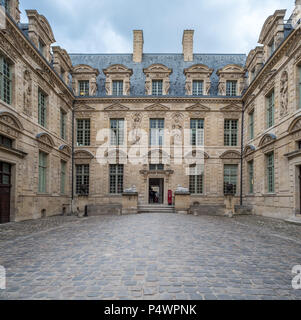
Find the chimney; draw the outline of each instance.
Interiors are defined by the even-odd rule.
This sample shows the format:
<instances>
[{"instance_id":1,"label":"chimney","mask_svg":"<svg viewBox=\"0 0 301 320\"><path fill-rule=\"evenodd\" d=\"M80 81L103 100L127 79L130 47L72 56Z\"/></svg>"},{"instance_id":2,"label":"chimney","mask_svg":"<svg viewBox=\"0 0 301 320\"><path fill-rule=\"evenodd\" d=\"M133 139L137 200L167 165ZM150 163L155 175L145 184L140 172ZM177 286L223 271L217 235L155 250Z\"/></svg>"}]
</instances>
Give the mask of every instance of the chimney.
<instances>
[{"instance_id":1,"label":"chimney","mask_svg":"<svg viewBox=\"0 0 301 320\"><path fill-rule=\"evenodd\" d=\"M184 61L187 62L192 62L193 60L193 42L194 30L184 30L182 43L183 45L183 49Z\"/></svg>"},{"instance_id":2,"label":"chimney","mask_svg":"<svg viewBox=\"0 0 301 320\"><path fill-rule=\"evenodd\" d=\"M144 41L143 36L143 30L134 30L133 33L134 37L133 42L133 61L136 63L140 63L142 62L143 50Z\"/></svg>"}]
</instances>

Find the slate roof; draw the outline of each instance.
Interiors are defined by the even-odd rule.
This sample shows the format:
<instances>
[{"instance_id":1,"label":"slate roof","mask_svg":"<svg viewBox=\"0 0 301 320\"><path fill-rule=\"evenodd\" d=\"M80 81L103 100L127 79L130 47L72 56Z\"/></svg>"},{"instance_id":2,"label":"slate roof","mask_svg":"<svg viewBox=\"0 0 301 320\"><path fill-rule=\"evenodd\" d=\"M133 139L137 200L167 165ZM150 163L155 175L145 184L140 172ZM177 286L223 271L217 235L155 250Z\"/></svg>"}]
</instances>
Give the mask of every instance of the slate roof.
<instances>
[{"instance_id":1,"label":"slate roof","mask_svg":"<svg viewBox=\"0 0 301 320\"><path fill-rule=\"evenodd\" d=\"M185 86L186 78L184 74L184 69L188 68L196 64L203 64L214 70L211 79L212 85L210 95L213 96L217 96L218 92L218 77L216 73L218 70L229 64L236 64L244 67L247 58L245 54L194 54L194 62L184 62L183 54L144 54L142 63L133 63L133 54L69 54L73 65L84 64L88 65L99 70L100 74L97 79L98 87L97 97L106 96L105 91L105 76L103 70L114 64L123 64L128 68L133 69L133 74L131 77L131 96L145 96L145 75L142 70L154 64L160 63L173 70L173 72L170 76L170 87L169 96L185 97Z\"/></svg>"}]
</instances>

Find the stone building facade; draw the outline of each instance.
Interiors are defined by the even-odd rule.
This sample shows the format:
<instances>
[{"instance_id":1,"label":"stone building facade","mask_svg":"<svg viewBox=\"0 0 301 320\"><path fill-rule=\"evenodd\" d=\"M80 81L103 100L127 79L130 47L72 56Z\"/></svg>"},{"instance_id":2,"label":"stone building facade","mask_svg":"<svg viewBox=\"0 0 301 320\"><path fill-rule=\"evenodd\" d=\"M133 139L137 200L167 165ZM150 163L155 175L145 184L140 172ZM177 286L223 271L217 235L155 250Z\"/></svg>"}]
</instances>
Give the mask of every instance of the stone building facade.
<instances>
[{"instance_id":1,"label":"stone building facade","mask_svg":"<svg viewBox=\"0 0 301 320\"><path fill-rule=\"evenodd\" d=\"M175 204L176 190L186 190L185 204L200 213L223 213L226 187L228 183L233 185L237 209L284 219L300 214L301 184L301 124L300 104L301 82L301 2L297 0L295 9L289 21L283 21L287 10L278 10L266 20L259 38L259 45L247 55L241 54L196 54L193 50L193 30L184 30L182 54L148 54L143 51L144 39L142 30L133 31L133 54L69 54L59 46L53 46L55 39L47 19L34 10L27 10L28 24L20 23L19 0L4 1L6 11L5 26L0 32L0 222L20 221L82 210L87 204L92 212L121 212L127 190L135 190L138 206Z\"/></svg>"}]
</instances>

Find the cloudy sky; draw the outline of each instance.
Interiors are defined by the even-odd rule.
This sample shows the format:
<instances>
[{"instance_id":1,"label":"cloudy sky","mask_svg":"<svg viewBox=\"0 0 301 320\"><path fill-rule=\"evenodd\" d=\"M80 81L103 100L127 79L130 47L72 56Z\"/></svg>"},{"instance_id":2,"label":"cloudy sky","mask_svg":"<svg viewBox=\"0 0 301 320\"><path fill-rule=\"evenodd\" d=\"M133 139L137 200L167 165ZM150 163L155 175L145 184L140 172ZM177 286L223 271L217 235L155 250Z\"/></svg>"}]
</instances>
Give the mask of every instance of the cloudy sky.
<instances>
[{"instance_id":1,"label":"cloudy sky","mask_svg":"<svg viewBox=\"0 0 301 320\"><path fill-rule=\"evenodd\" d=\"M53 29L57 44L66 49L70 53L132 53L132 29L144 29L144 53L182 53L181 44L183 29L195 29L195 39L194 52L199 53L247 53L256 46L262 26L268 16L278 9L287 9L287 19L292 12L295 0L145 0L20 0L22 15L22 22L27 22L25 9L37 9L39 13L45 15Z\"/></svg>"}]
</instances>

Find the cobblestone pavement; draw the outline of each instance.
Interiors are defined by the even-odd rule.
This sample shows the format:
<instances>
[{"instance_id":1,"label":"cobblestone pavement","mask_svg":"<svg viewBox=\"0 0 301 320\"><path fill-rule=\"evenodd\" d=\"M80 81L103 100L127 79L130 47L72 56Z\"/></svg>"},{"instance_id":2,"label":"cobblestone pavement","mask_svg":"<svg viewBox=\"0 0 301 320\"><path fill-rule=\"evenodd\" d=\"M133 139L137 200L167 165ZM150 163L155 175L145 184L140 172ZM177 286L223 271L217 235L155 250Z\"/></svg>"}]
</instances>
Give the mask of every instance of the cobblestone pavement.
<instances>
[{"instance_id":1,"label":"cobblestone pavement","mask_svg":"<svg viewBox=\"0 0 301 320\"><path fill-rule=\"evenodd\" d=\"M292 290L292 266L301 265L301 226L290 225L281 221L259 217L237 217L233 219L221 217L199 216L201 217L171 214L142 214L144 215L94 217L81 219L74 217L57 217L28 222L0 226L0 264L7 269L7 290L0 290L0 299L145 299L149 300L172 299L301 299L301 291Z\"/></svg>"}]
</instances>

